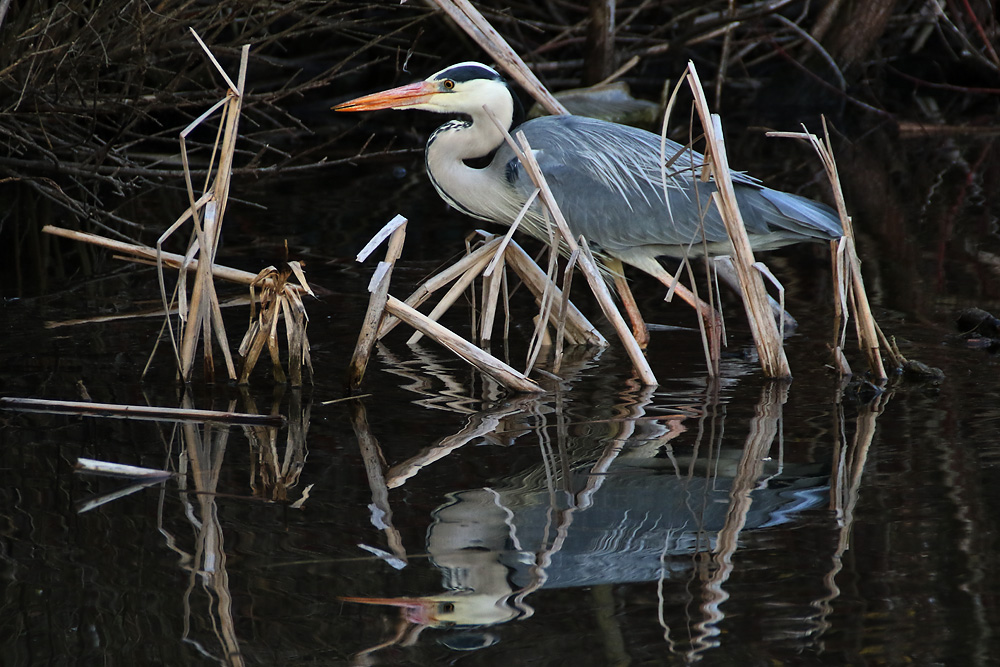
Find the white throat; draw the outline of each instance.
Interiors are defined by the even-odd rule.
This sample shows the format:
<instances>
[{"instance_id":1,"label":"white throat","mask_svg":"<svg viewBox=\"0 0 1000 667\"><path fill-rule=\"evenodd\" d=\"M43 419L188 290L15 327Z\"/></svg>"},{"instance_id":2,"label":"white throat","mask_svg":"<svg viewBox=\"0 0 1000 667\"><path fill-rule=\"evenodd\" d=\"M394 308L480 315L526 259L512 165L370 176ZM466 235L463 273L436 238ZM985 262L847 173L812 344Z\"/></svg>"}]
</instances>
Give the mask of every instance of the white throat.
<instances>
[{"instance_id":1,"label":"white throat","mask_svg":"<svg viewBox=\"0 0 1000 667\"><path fill-rule=\"evenodd\" d=\"M495 220L498 207L504 199L504 184L496 180L496 175L487 167L480 169L467 166L463 160L480 158L489 154L504 142L504 135L483 107L490 109L497 120L506 129L510 129L513 119L513 101L506 87L490 81L484 81L469 95L481 101L478 107L453 110L469 116L470 120L453 120L439 127L432 136L426 148L426 162L428 173L436 190L450 204L470 215L489 220Z\"/></svg>"}]
</instances>

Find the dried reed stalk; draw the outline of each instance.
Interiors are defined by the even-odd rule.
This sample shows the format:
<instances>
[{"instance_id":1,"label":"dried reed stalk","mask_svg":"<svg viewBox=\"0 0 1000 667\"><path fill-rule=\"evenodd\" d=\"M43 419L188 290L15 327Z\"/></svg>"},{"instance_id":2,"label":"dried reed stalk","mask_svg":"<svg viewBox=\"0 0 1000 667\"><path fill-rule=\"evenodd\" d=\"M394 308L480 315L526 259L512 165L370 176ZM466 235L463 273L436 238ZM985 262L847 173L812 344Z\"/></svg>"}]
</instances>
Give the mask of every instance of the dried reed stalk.
<instances>
[{"instance_id":1,"label":"dried reed stalk","mask_svg":"<svg viewBox=\"0 0 1000 667\"><path fill-rule=\"evenodd\" d=\"M94 234L66 229L46 224L41 231L45 233L98 246L127 256L122 259L144 262L156 262L158 258L161 265L191 272L197 271L200 264L199 259L189 259L182 255L167 252L146 246L118 241ZM249 285L256 279L256 274L220 265L213 262L211 266L213 275L218 278L239 284Z\"/></svg>"},{"instance_id":2,"label":"dried reed stalk","mask_svg":"<svg viewBox=\"0 0 1000 667\"><path fill-rule=\"evenodd\" d=\"M843 353L847 324L853 312L855 319L855 328L859 346L865 357L872 375L878 380L888 379L880 353L886 353L895 368L901 368L903 363L878 326L872 314L861 272L851 217L848 213L830 140L828 127L824 116L823 120L824 138L822 142L813 134L805 130L801 133L783 132L769 132L766 136L800 139L808 142L820 158L833 189L836 206L845 234L840 240L830 242L833 258L835 297L835 338L833 348L834 360L840 372L845 375L851 375L850 366Z\"/></svg>"},{"instance_id":3,"label":"dried reed stalk","mask_svg":"<svg viewBox=\"0 0 1000 667\"><path fill-rule=\"evenodd\" d=\"M174 473L168 471L115 463L86 458L78 458L74 468L76 472L111 476L152 481L161 481L173 477Z\"/></svg>"},{"instance_id":4,"label":"dried reed stalk","mask_svg":"<svg viewBox=\"0 0 1000 667\"><path fill-rule=\"evenodd\" d=\"M562 283L565 288L562 294L557 322L556 345L552 367L554 373L559 373L563 358L567 330L566 323L572 304L569 298L572 285L573 276L580 254L579 249L570 254L564 269Z\"/></svg>"},{"instance_id":5,"label":"dried reed stalk","mask_svg":"<svg viewBox=\"0 0 1000 667\"><path fill-rule=\"evenodd\" d=\"M540 393L545 390L528 378L505 363L488 354L438 323L390 295L386 305L387 311L416 329L429 336L505 386L514 390L527 393Z\"/></svg>"},{"instance_id":6,"label":"dried reed stalk","mask_svg":"<svg viewBox=\"0 0 1000 667\"><path fill-rule=\"evenodd\" d=\"M468 34L525 90L541 104L550 114L564 114L568 113L561 103L546 89L509 44L468 0L432 0L435 4L451 18Z\"/></svg>"},{"instance_id":7,"label":"dried reed stalk","mask_svg":"<svg viewBox=\"0 0 1000 667\"><path fill-rule=\"evenodd\" d=\"M493 271L484 272L482 284L482 312L480 320L480 328L479 337L481 346L488 349L492 334L501 287L506 275L505 270L504 253L498 253L487 268Z\"/></svg>"},{"instance_id":8,"label":"dried reed stalk","mask_svg":"<svg viewBox=\"0 0 1000 667\"><path fill-rule=\"evenodd\" d=\"M552 234L550 229L550 235L548 257L548 266L546 274L545 290L538 301L539 313L534 319L535 323L535 328L529 343L525 373L529 373L533 368L542 349L552 347L553 343L549 323L554 314L553 307L556 301L555 293L557 289L555 281L558 270L559 256L559 234Z\"/></svg>"},{"instance_id":9,"label":"dried reed stalk","mask_svg":"<svg viewBox=\"0 0 1000 667\"><path fill-rule=\"evenodd\" d=\"M96 403L87 401L68 401L24 398L4 397L0 399L0 409L34 412L84 415L160 421L211 422L245 424L284 425L284 418L279 415L260 415L237 413L229 411L202 410L115 404Z\"/></svg>"},{"instance_id":10,"label":"dried reed stalk","mask_svg":"<svg viewBox=\"0 0 1000 667\"><path fill-rule=\"evenodd\" d=\"M707 144L705 155L717 188L712 197L724 222L734 249L733 257L745 308L764 374L770 378L791 378L791 371L783 350L782 340L770 308L761 276L754 268L755 260L736 198L728 163L720 116L710 112L705 94L693 62L689 61L686 78L694 96L694 103L704 130Z\"/></svg>"},{"instance_id":11,"label":"dried reed stalk","mask_svg":"<svg viewBox=\"0 0 1000 667\"><path fill-rule=\"evenodd\" d=\"M181 155L190 207L157 240L157 266L164 309L169 312L172 299L168 300L160 257L163 243L190 217L194 232L186 257L193 258L196 254L202 260L196 272L189 306L187 302L186 273L182 272L175 291L179 306L179 329L177 338L168 313L167 325L181 380L187 383L191 380L198 343L202 341L206 378L215 375L211 341L213 334L222 350L230 380L237 378L211 271L221 234L221 229L229 195L229 189L248 63L249 45L243 46L237 83L233 82L198 35L192 30L193 35L228 86L226 97L218 102L187 126L180 134ZM214 182L210 188L207 175L200 195L196 197L188 158L186 139L193 130L220 108L224 110L211 156L209 171L218 159Z\"/></svg>"}]
</instances>

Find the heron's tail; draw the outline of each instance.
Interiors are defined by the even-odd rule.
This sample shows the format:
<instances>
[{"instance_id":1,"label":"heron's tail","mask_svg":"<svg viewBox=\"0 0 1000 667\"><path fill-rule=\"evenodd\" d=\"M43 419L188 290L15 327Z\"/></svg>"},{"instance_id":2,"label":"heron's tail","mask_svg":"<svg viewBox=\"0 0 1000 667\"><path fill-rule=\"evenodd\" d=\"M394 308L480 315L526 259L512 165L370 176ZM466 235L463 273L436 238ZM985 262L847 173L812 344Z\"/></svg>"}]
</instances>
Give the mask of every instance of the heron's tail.
<instances>
[{"instance_id":1,"label":"heron's tail","mask_svg":"<svg viewBox=\"0 0 1000 667\"><path fill-rule=\"evenodd\" d=\"M835 210L829 206L797 195L769 189L763 189L758 193L776 208L782 219L767 219L768 227L786 229L804 240L809 237L820 239L837 239L843 235L843 229L839 216Z\"/></svg>"}]
</instances>

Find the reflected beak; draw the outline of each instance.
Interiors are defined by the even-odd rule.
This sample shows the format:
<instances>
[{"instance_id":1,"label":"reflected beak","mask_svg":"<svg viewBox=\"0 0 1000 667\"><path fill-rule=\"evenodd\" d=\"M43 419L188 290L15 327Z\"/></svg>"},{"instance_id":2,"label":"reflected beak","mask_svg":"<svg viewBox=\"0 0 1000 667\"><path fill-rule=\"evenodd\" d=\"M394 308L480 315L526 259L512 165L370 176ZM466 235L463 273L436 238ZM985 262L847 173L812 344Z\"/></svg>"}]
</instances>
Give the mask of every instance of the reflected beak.
<instances>
[{"instance_id":1,"label":"reflected beak","mask_svg":"<svg viewBox=\"0 0 1000 667\"><path fill-rule=\"evenodd\" d=\"M390 606L402 608L408 622L423 626L431 626L437 623L435 612L437 601L419 598L379 598L357 597L339 597L343 601L365 604Z\"/></svg>"},{"instance_id":2,"label":"reflected beak","mask_svg":"<svg viewBox=\"0 0 1000 667\"><path fill-rule=\"evenodd\" d=\"M439 92L438 84L422 81L354 99L334 106L333 110L341 112L353 112L386 109L402 109L419 105L429 101L431 97Z\"/></svg>"}]
</instances>

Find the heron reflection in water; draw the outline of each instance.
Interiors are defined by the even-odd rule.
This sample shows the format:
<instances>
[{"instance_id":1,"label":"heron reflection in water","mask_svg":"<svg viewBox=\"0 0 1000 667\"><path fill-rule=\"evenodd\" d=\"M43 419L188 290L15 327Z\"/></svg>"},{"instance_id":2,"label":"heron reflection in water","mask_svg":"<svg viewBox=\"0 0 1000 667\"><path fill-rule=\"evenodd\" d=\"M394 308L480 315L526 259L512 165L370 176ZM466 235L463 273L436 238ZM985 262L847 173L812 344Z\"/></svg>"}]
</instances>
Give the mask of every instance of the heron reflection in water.
<instances>
[{"instance_id":1,"label":"heron reflection in water","mask_svg":"<svg viewBox=\"0 0 1000 667\"><path fill-rule=\"evenodd\" d=\"M641 129L581 116L561 115L536 118L517 126L516 131L524 133L573 235L581 235L601 253L610 271L620 276L623 261L674 287L674 278L659 264L658 257L720 256L732 253L732 244L718 211L710 199L716 185L700 181L702 155L670 140ZM494 69L476 62L465 62L445 68L425 80L345 102L333 108L338 111L365 111L383 109L417 109L460 116L443 124L430 136L426 148L426 170L435 189L448 204L473 217L510 226L536 188L487 110L506 128L513 128L518 105L507 83ZM838 239L844 233L838 215L829 207L800 196L766 188L748 175L732 174L737 199L753 250L768 250L803 241ZM547 243L549 235L542 207L535 201L521 224L531 234ZM687 290L678 290L678 294L701 311L710 329L717 325L705 307ZM647 334L636 310L629 310L638 338L645 342ZM489 165L478 169L465 163L494 154Z\"/></svg>"},{"instance_id":2,"label":"heron reflection in water","mask_svg":"<svg viewBox=\"0 0 1000 667\"><path fill-rule=\"evenodd\" d=\"M403 619L396 637L365 653L393 644L412 645L423 630L430 628L448 631L438 638L453 648L475 648L497 640L496 626L533 615L528 596L542 590L595 588L608 585L688 579L696 554L722 553L735 549L740 536L792 522L800 511L822 505L829 495L827 466L765 458L771 443L767 435L742 447L727 447L711 457L684 455L670 442L686 430L680 417L630 421L631 436L595 461L594 437L579 440L566 466L533 466L491 487L467 489L448 494L446 502L433 511L426 544L431 563L441 572L443 593L412 597L345 597L344 601L400 608ZM568 469L569 477L553 484L552 469Z\"/></svg>"}]
</instances>

